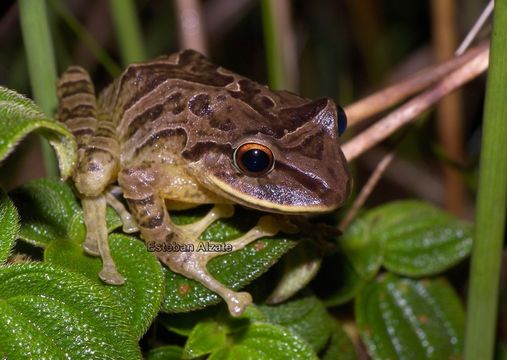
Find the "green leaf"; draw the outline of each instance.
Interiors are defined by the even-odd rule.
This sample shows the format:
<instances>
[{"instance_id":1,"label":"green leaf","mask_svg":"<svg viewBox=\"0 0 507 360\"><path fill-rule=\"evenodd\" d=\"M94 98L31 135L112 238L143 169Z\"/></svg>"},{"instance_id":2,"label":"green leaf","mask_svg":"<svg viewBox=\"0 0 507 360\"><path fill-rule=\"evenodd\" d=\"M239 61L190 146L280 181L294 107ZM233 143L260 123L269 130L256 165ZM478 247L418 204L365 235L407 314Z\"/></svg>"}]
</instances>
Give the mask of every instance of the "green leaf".
<instances>
[{"instance_id":1,"label":"green leaf","mask_svg":"<svg viewBox=\"0 0 507 360\"><path fill-rule=\"evenodd\" d=\"M146 356L146 360L181 360L183 355L183 350L181 347L173 345L169 345L167 346L163 346L153 349L148 352Z\"/></svg>"},{"instance_id":2,"label":"green leaf","mask_svg":"<svg viewBox=\"0 0 507 360\"><path fill-rule=\"evenodd\" d=\"M350 339L343 329L341 325L336 321L332 321L331 330L332 328L332 334L328 343L321 357L321 360L334 360L338 359L343 360L354 360L359 359L353 345Z\"/></svg>"},{"instance_id":3,"label":"green leaf","mask_svg":"<svg viewBox=\"0 0 507 360\"><path fill-rule=\"evenodd\" d=\"M342 236L338 240L339 247L341 251L347 258L349 262L353 267L355 272L363 279L371 279L376 275L382 263L382 244L378 238L379 234L375 227L377 221L372 219L367 212L367 215L356 219Z\"/></svg>"},{"instance_id":4,"label":"green leaf","mask_svg":"<svg viewBox=\"0 0 507 360\"><path fill-rule=\"evenodd\" d=\"M280 303L290 298L307 285L315 276L318 272L320 268L322 257L319 250L313 242L305 241L300 243L297 247L282 258L282 263L283 273L276 287L265 302L272 304Z\"/></svg>"},{"instance_id":5,"label":"green leaf","mask_svg":"<svg viewBox=\"0 0 507 360\"><path fill-rule=\"evenodd\" d=\"M5 262L8 258L14 245L19 229L19 219L17 211L12 202L2 189L0 189L0 263Z\"/></svg>"},{"instance_id":6,"label":"green leaf","mask_svg":"<svg viewBox=\"0 0 507 360\"><path fill-rule=\"evenodd\" d=\"M209 354L224 347L226 344L226 332L225 328L221 326L221 324L213 320L208 320L199 323L196 325L190 334L184 348L183 357L186 359L190 359Z\"/></svg>"},{"instance_id":7,"label":"green leaf","mask_svg":"<svg viewBox=\"0 0 507 360\"><path fill-rule=\"evenodd\" d=\"M66 184L53 180L44 179L31 182L11 193L20 211L22 222L20 237L24 240L39 246L46 247L53 241L55 246L60 246L64 249L72 245L62 245L61 240L70 241L80 244L84 240L85 230L83 223L81 208L70 187ZM241 288L262 274L286 252L296 244L295 240L278 236L274 238L261 239L242 250L213 259L208 265L210 272L216 276L218 280L235 289ZM222 299L199 283L172 272L164 266L166 281L166 297L164 301L164 309L169 312L179 312L197 309L218 302ZM218 221L208 228L201 238L207 241L228 241L240 236L256 224L257 213L237 211L238 218ZM82 260L57 262L78 269L91 278L96 278L99 260L86 257ZM191 223L204 215L206 209L197 209L192 211L173 215L174 222L178 224ZM108 230L119 228L121 221L112 209L108 208ZM75 248L69 252L83 253L80 249ZM90 265L91 260L95 260L95 266ZM145 247L142 252L147 252Z\"/></svg>"},{"instance_id":8,"label":"green leaf","mask_svg":"<svg viewBox=\"0 0 507 360\"><path fill-rule=\"evenodd\" d=\"M291 331L281 326L264 323L252 323L239 331L229 336L228 343L229 345L213 353L208 360L222 360L245 359L268 360L297 360L310 359L314 360L318 359L310 346Z\"/></svg>"},{"instance_id":9,"label":"green leaf","mask_svg":"<svg viewBox=\"0 0 507 360\"><path fill-rule=\"evenodd\" d=\"M312 284L313 289L323 301L326 306L331 307L340 305L352 300L363 286L368 283L369 278L364 278L356 272L354 267L346 256L341 253L338 253L324 259L321 269L317 278Z\"/></svg>"},{"instance_id":10,"label":"green leaf","mask_svg":"<svg viewBox=\"0 0 507 360\"><path fill-rule=\"evenodd\" d=\"M45 116L41 109L30 100L15 92L4 87L0 87L0 161L4 160L7 156L15 147L19 141L32 131L36 131L46 137L55 150L59 161L60 171L63 178L70 176L76 161L76 143L71 133L61 124Z\"/></svg>"},{"instance_id":11,"label":"green leaf","mask_svg":"<svg viewBox=\"0 0 507 360\"><path fill-rule=\"evenodd\" d=\"M472 229L470 225L463 222L451 215L431 205L416 201L403 201L388 204L377 208L370 212L368 216L369 220L377 219L371 231L375 232L384 247L384 266L391 271L405 276L425 276L439 273L459 262L469 255L472 245Z\"/></svg>"},{"instance_id":12,"label":"green leaf","mask_svg":"<svg viewBox=\"0 0 507 360\"><path fill-rule=\"evenodd\" d=\"M82 359L99 358L116 358L141 359L141 354L135 338L129 331L129 325L122 307L112 295L84 277L47 264L22 264L0 268L0 351L6 358L19 359L64 358Z\"/></svg>"},{"instance_id":13,"label":"green leaf","mask_svg":"<svg viewBox=\"0 0 507 360\"><path fill-rule=\"evenodd\" d=\"M407 278L402 278L392 274L387 274L377 281L372 282L362 290L356 299L355 308L355 313L361 337L367 348L370 355L375 359L440 359L461 358L463 345L464 313L459 299L449 284L442 278L430 280L426 279L418 281Z\"/></svg>"},{"instance_id":14,"label":"green leaf","mask_svg":"<svg viewBox=\"0 0 507 360\"><path fill-rule=\"evenodd\" d=\"M315 352L320 351L326 344L331 334L331 319L324 306L315 296L306 296L301 298L292 300L286 303L275 306L262 305L257 307L266 315L266 322L284 326L288 328L298 335L311 345Z\"/></svg>"},{"instance_id":15,"label":"green leaf","mask_svg":"<svg viewBox=\"0 0 507 360\"><path fill-rule=\"evenodd\" d=\"M233 290L239 290L268 270L286 252L296 245L297 241L293 238L281 234L271 238L263 238L258 240L241 250L212 259L208 264L208 269L215 278ZM199 283L175 273L164 267L166 280L166 295L163 305L163 310L167 312L185 312L203 308L221 301L219 296ZM219 220L209 227L201 237L202 240L209 241L225 242L235 239L243 234L256 224L258 217L257 213L240 209L237 209L235 218ZM174 214L173 218L176 224L186 224L197 220L200 216L199 211L182 214Z\"/></svg>"},{"instance_id":16,"label":"green leaf","mask_svg":"<svg viewBox=\"0 0 507 360\"><path fill-rule=\"evenodd\" d=\"M195 326L200 322L206 319L214 317L217 313L218 307L214 306L212 307L208 307L204 309L185 313L166 314L162 313L158 318L165 328L170 331L182 336L187 337L189 336ZM248 310L252 307L248 307L247 310Z\"/></svg>"},{"instance_id":17,"label":"green leaf","mask_svg":"<svg viewBox=\"0 0 507 360\"><path fill-rule=\"evenodd\" d=\"M98 274L102 267L102 262L99 257L92 257L85 254L81 246L75 242L57 239L49 243L45 250L44 255L45 260L53 264L57 264L73 271L84 275L96 284L112 294L122 306L127 314L134 334L138 339L143 335L157 314L163 297L164 281L161 265L153 255L147 251L143 242L132 237L113 233L109 238L111 253L119 271L126 279L125 284L120 286L107 285L99 279Z\"/></svg>"},{"instance_id":18,"label":"green leaf","mask_svg":"<svg viewBox=\"0 0 507 360\"><path fill-rule=\"evenodd\" d=\"M56 180L48 179L40 179L30 182L13 191L11 195L20 213L21 221L20 238L35 245L42 246L46 246L51 241L57 238L66 238L71 231L71 228L77 220L78 216L82 216L82 211L77 200L69 186Z\"/></svg>"},{"instance_id":19,"label":"green leaf","mask_svg":"<svg viewBox=\"0 0 507 360\"><path fill-rule=\"evenodd\" d=\"M30 182L14 190L11 195L20 213L22 222L19 237L24 240L37 246L46 247L53 239L69 239L79 243L84 241L85 229L82 210L79 201L68 184L52 179L39 179ZM121 226L121 221L113 209L108 206L106 219L109 232Z\"/></svg>"}]
</instances>

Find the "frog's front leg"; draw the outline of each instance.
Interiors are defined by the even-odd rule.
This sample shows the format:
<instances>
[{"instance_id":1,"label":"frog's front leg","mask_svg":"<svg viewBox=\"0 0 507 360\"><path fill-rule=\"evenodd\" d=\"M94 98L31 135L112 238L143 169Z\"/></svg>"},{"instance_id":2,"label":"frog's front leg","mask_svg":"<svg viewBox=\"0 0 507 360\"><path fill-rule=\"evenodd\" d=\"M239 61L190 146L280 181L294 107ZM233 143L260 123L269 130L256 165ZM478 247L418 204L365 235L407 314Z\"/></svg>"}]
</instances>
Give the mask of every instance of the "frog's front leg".
<instances>
[{"instance_id":1,"label":"frog's front leg","mask_svg":"<svg viewBox=\"0 0 507 360\"><path fill-rule=\"evenodd\" d=\"M210 274L207 269L207 264L214 253L197 251L199 242L198 238L205 229L218 218L231 216L234 208L230 205L217 205L201 220L193 224L177 226L172 222L167 211L162 193L159 183L163 177L150 167L138 167L121 170L118 181L123 190L132 213L136 219L143 237L150 247L157 249L177 245L192 245L195 251L156 251L157 257L173 271L181 274L186 277L197 281L218 294L225 300L232 315L239 316L252 301L250 294L246 292L235 292L223 285ZM249 241L265 235L257 232L257 237L249 236Z\"/></svg>"}]
</instances>

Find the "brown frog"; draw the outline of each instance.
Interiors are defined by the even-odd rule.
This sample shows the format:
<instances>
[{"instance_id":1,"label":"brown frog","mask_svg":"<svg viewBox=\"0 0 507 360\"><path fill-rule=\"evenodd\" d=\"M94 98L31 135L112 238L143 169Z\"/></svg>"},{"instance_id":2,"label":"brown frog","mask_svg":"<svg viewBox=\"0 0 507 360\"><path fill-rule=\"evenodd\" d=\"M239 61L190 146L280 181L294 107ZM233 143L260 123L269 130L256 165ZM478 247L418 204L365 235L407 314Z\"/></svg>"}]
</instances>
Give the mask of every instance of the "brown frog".
<instances>
[{"instance_id":1,"label":"brown frog","mask_svg":"<svg viewBox=\"0 0 507 360\"><path fill-rule=\"evenodd\" d=\"M349 194L350 183L347 165L338 142L339 120L345 120L342 111L329 99L311 101L286 91L274 91L212 63L196 51L185 50L175 54L130 66L96 99L94 87L86 71L78 67L70 67L58 81L59 108L57 116L74 134L78 143L78 162L73 174L73 180L82 200L87 236L83 246L86 252L103 258L103 268L99 275L105 283L121 285L125 280L117 271L109 250L105 217L107 203L120 214L125 232L140 231L143 239L154 248L167 249L169 245L198 247L200 234L218 218L232 216L236 204L270 213L293 214L314 214L332 211L341 205ZM226 252L168 251L156 251L157 257L172 270L197 281L218 294L225 300L232 315L239 315L251 302L250 294L230 290L211 276L206 267L209 260ZM237 251L257 239L277 233L285 227L274 215L264 215L253 229L231 243L229 250ZM175 226L167 210L189 208L202 204L214 204L212 210L198 222L183 226ZM131 212L114 197L116 181Z\"/></svg>"}]
</instances>

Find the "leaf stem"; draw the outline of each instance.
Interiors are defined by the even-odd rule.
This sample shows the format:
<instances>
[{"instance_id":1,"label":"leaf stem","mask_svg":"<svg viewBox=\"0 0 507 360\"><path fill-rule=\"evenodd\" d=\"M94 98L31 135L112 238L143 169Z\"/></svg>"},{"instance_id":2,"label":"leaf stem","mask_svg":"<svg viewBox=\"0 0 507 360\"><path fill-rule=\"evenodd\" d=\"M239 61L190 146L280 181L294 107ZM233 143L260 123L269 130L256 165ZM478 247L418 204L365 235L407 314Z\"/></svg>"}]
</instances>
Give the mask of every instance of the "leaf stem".
<instances>
[{"instance_id":1,"label":"leaf stem","mask_svg":"<svg viewBox=\"0 0 507 360\"><path fill-rule=\"evenodd\" d=\"M119 42L122 58L124 65L145 59L145 51L142 39L140 27L134 3L132 0L110 0L109 2L114 26L116 30L116 34Z\"/></svg>"},{"instance_id":2,"label":"leaf stem","mask_svg":"<svg viewBox=\"0 0 507 360\"><path fill-rule=\"evenodd\" d=\"M55 85L56 81L56 66L54 55L53 45L50 33L47 13L46 2L37 0L19 0L19 7L21 26L28 67L34 99L41 107L47 115L51 118L56 107L57 101ZM54 153L49 144L46 140L41 138L43 156L46 173L49 176L58 176L58 167Z\"/></svg>"},{"instance_id":3,"label":"leaf stem","mask_svg":"<svg viewBox=\"0 0 507 360\"><path fill-rule=\"evenodd\" d=\"M507 0L496 0L495 5L490 62L487 84L483 128L483 136L480 163L479 186L478 190L475 239L472 252L470 285L469 289L465 343L465 359L492 359L494 350L501 256L504 235L507 200L507 152L505 148L505 136L507 132L507 63L507 49L504 45L507 41Z\"/></svg>"}]
</instances>

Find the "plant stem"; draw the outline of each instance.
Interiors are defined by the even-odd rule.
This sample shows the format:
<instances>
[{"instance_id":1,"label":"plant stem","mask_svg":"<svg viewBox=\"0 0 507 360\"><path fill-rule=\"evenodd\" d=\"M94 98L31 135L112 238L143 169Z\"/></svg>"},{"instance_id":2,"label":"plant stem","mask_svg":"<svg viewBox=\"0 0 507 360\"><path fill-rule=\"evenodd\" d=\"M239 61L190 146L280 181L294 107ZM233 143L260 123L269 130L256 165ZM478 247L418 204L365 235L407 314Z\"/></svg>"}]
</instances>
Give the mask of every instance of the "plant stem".
<instances>
[{"instance_id":1,"label":"plant stem","mask_svg":"<svg viewBox=\"0 0 507 360\"><path fill-rule=\"evenodd\" d=\"M91 51L106 70L112 77L116 76L120 73L121 69L118 65L87 31L72 14L66 9L64 4L57 0L50 0L49 2L51 6L58 14L67 25Z\"/></svg>"},{"instance_id":2,"label":"plant stem","mask_svg":"<svg viewBox=\"0 0 507 360\"><path fill-rule=\"evenodd\" d=\"M113 22L116 29L116 33L120 46L122 58L124 65L145 59L145 51L140 29L140 27L134 3L132 0L109 0Z\"/></svg>"},{"instance_id":3,"label":"plant stem","mask_svg":"<svg viewBox=\"0 0 507 360\"><path fill-rule=\"evenodd\" d=\"M46 2L38 0L18 0L19 7L21 26L34 100L39 104L47 116L51 118L56 107L57 103L56 91L55 87L56 81L56 66L54 56L53 45L50 33L47 14ZM49 144L46 140L41 138L43 156L46 173L49 176L58 176L58 167L54 153Z\"/></svg>"},{"instance_id":4,"label":"plant stem","mask_svg":"<svg viewBox=\"0 0 507 360\"><path fill-rule=\"evenodd\" d=\"M472 251L470 284L468 296L468 303L465 339L465 359L492 359L495 341L500 269L505 222L507 197L507 152L505 148L505 136L507 132L507 71L507 50L505 46L507 39L507 0L496 0L495 5L489 73L487 82L481 155L474 246Z\"/></svg>"},{"instance_id":5,"label":"plant stem","mask_svg":"<svg viewBox=\"0 0 507 360\"><path fill-rule=\"evenodd\" d=\"M269 86L274 89L284 89L287 82L284 71L284 62L280 35L276 30L275 0L261 0L263 28L266 51L266 57L268 68Z\"/></svg>"}]
</instances>

